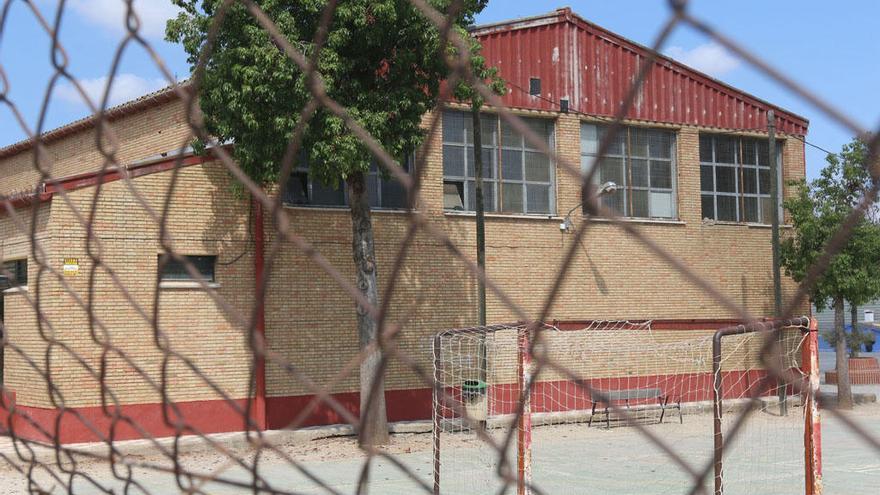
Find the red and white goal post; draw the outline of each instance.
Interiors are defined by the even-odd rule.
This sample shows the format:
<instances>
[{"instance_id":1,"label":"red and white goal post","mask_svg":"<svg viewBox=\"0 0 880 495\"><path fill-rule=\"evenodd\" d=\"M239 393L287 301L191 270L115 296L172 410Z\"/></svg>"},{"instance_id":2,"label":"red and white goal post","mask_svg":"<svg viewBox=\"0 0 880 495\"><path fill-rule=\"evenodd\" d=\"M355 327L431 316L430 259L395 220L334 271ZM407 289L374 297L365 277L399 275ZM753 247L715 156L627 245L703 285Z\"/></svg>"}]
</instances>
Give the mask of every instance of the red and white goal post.
<instances>
[{"instance_id":1,"label":"red and white goal post","mask_svg":"<svg viewBox=\"0 0 880 495\"><path fill-rule=\"evenodd\" d=\"M703 321L596 321L540 326L538 337L525 323L447 330L434 335L433 468L434 494L511 493L568 493L573 490L600 493L683 493L696 482L680 463L701 471L711 463L712 469L704 479L704 493L821 493L820 422L815 396L819 387L816 321L800 318L776 323L768 321L747 325ZM762 360L762 352L772 344L773 367L795 384L779 382ZM734 435L733 426L751 408L750 415ZM675 456L665 451L649 436L670 447ZM779 337L767 343L775 328L780 328Z\"/></svg>"}]
</instances>

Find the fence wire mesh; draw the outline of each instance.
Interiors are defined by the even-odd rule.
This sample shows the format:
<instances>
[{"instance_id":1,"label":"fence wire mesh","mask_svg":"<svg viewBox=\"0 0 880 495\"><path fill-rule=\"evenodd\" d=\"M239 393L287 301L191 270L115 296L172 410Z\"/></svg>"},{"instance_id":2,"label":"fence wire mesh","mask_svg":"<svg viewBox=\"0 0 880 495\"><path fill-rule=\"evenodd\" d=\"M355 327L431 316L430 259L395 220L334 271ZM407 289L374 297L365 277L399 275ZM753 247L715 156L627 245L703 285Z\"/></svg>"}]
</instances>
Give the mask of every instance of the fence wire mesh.
<instances>
[{"instance_id":1,"label":"fence wire mesh","mask_svg":"<svg viewBox=\"0 0 880 495\"><path fill-rule=\"evenodd\" d=\"M114 176L157 235L168 264L173 263L201 285L213 304L227 315L247 345L249 372L246 397L253 397L261 364L267 362L313 397L285 429L298 430L314 408L327 408L356 430L360 419L334 392L335 385L356 379L362 362L378 352L382 357L376 373L386 373L391 365L411 372L428 390L437 387L429 358L401 344L414 306L430 303L421 300L392 312L407 257L417 257L415 238L423 235L445 246L462 270L482 281L507 312L533 330L534 374L554 373L601 397L571 366L539 351L544 328L570 269L597 217L615 226L736 319L765 331L761 355L768 385L782 379L796 393L813 386L781 364L779 340L784 324L763 322L677 255L597 199L593 171L582 176L581 166L560 155L471 71L468 44L452 27L451 20L424 0L409 1L458 51L446 60L452 74L439 99L439 112L446 106L454 82L465 81L474 87L503 122L524 136L529 145L552 159L559 172L581 180L586 192L584 220L572 228L571 242L555 271L546 275L553 280L537 312L524 307L493 278L483 273L470 255L433 219L417 208L406 209L406 228L394 249L396 254L378 305L367 300L356 283L334 265L333 256L299 233L277 190L267 190L247 176L224 145L213 146L211 154L265 213L275 240L266 248L265 275L257 278L255 296L244 301L225 298L206 281L197 262L179 248L188 241L175 238L172 222L179 222L172 197L188 187L181 172L188 160L182 151L175 157L161 201L156 202L136 179L140 173L118 154L123 137L113 125L107 97L95 102L70 69L71 54L59 39L60 26L69 13L69 2L48 3L6 0L0 13L0 44L31 43L9 38L7 18L13 7L25 9L53 45L49 57L52 69L35 130L29 126L22 104L10 98L10 77L0 60L0 103L30 140L36 182L27 190L1 196L2 212L12 229L2 235L26 237L32 288L50 280L56 289L50 295L39 289L19 293L34 315L38 333L22 341L2 327L6 360L14 359L45 389L46 407L56 410L55 428L16 407L11 391L4 387L3 406L8 412L5 428L10 448L0 451L7 468L19 472L29 493L303 493L283 472L293 472L317 491L366 493L381 461L426 494L436 489L425 470L403 461L395 448L362 447L356 485L343 489L329 480L327 471L303 461L302 452L262 431L254 410L261 405L229 392L219 379L220 369L193 357L192 346L159 317L163 304L158 276L152 289L134 285L105 259L109 245L119 241L99 235L102 220L96 212L107 189L99 179ZM336 286L379 325L380 338L340 366L332 376L317 380L265 340L259 331L262 307L285 246L295 248L307 262L323 269ZM246 11L308 78L312 100L300 111L303 124L319 109L334 114L365 144L381 167L404 187L410 206L419 205L426 167L403 168L349 112L325 93L314 62L327 35L339 27L331 23L338 2L328 0L314 41L315 53L305 53L299 44L288 40L256 1L228 0L219 3L209 33L215 34L233 7ZM61 84L72 85L94 115L88 122L96 130L93 151L101 165L88 202L73 198L42 139L51 94ZM692 16L685 1L670 1L668 14L650 48L660 53L674 31L689 28L707 36L826 115L851 134L870 137L868 163L877 164L879 132L869 133L843 110L833 106L702 19ZM180 85L146 37L131 0L121 0L127 8L125 31L107 78L111 89L125 53L136 48L145 51L184 104L187 133L178 146L184 151L195 138L210 143L197 100L213 39L210 35L190 81ZM46 251L48 239L36 227L43 222L50 191L71 213L67 220L85 232L88 271L73 284ZM238 416L238 429L248 431L244 444L231 444L181 408L172 384L186 371ZM633 414L611 405L624 421L630 421L644 443L663 453L666 468L684 472L686 483L678 492L709 493L714 459L688 457L671 441L643 426ZM855 225L875 203L880 185L880 168L871 166L872 184L784 307L783 318L792 318L807 300L809 290L850 237ZM108 290L123 297L127 317L144 322L153 332L139 344L161 358L147 366L138 354L114 339L115 327L125 323L99 307ZM480 443L496 457L494 476L500 493L517 491L516 459L510 459L511 436L499 438L476 428ZM643 59L595 155L607 155L657 58L651 55ZM72 368L99 386L100 425L80 411L84 401L56 383ZM132 386L161 398L161 422L171 441L150 434L149 419L127 406L125 392ZM65 297L87 317L74 323L88 329L74 341L61 336L67 324L52 308L51 297ZM880 456L880 439L855 418L820 399L820 405ZM60 425L73 420L91 431L101 448L65 443ZM286 184L295 169L303 128L293 132L277 184ZM761 408L746 408L726 425L725 445L733 443ZM155 453L153 457L133 454L117 432L134 430ZM196 438L215 456L208 467L187 457L188 439ZM434 142L441 131L436 118L427 130L426 143ZM126 368L129 380L112 379L111 369ZM174 483L157 486L152 480L161 473ZM523 398L509 412L516 417L523 415ZM4 265L3 276L15 281L13 265ZM547 493L537 481L528 488L534 493ZM759 403L762 387L755 387L750 399ZM463 2L454 0L449 11L457 11Z\"/></svg>"}]
</instances>

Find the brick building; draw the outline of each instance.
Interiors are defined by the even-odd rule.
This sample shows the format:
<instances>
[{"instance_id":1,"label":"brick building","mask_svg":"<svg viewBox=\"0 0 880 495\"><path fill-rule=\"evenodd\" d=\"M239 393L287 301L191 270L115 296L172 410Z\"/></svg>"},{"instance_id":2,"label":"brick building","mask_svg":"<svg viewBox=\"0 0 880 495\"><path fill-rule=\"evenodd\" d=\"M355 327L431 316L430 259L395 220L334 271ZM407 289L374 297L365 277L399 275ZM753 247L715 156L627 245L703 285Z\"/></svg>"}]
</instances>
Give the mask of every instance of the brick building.
<instances>
[{"instance_id":1,"label":"brick building","mask_svg":"<svg viewBox=\"0 0 880 495\"><path fill-rule=\"evenodd\" d=\"M162 379L163 355L155 342L164 341L176 352L166 364L168 398L202 432L241 430L242 418L192 368L197 367L241 407L253 396L256 421L268 428L285 427L311 399L309 389L271 361L259 372L254 393L249 395L250 354L246 342L247 326L238 318L252 310L261 253L277 239L275 230L246 199L234 193L228 171L211 157L186 156L173 191L169 191L177 152L188 137L183 105L174 91L164 90L108 111L118 141L116 156L132 178L124 181L118 171L100 174L104 159L95 146L95 127L88 118L49 132L43 138L54 181L42 182L35 167L33 143L23 142L0 149L0 194L13 199L0 215L0 261L19 273L21 286L3 292L3 319L9 339L33 361L6 349L3 386L15 396L17 434L37 438L55 430L54 420L62 413L60 438L79 442L106 434L110 422L94 373L101 369L103 340L122 350L104 355L108 385L122 409L153 435L174 433L162 419L162 398L154 386ZM625 130L600 165L599 181L617 181L621 190L606 199L643 232L752 313L767 316L772 310L769 174L766 128L768 110L777 113L782 181L803 177L806 119L747 94L661 55L627 116ZM648 49L590 23L564 9L546 15L476 28L488 62L497 66L512 90L503 100L568 161L586 166ZM582 221L579 180L534 150L487 107L484 136L488 169L487 268L489 276L522 306L537 312L572 239L559 228L569 210L575 223ZM555 320L656 319L692 332L706 332L734 315L620 229L598 219L585 240L551 312ZM353 302L323 270L287 243L272 274L265 306L265 334L271 350L294 364L317 384L328 384L358 349ZM433 238L420 233L404 266L391 318L410 314L400 344L428 367L430 334L440 330L476 322L476 283L453 254ZM472 168L469 155L469 117L454 109L425 116L442 119L442 132L413 163L425 171L419 208L466 253L475 253ZM294 173L285 209L296 232L314 245L343 275L355 279L350 247L350 219L343 193L310 180L305 165ZM380 285L384 284L406 225L401 187L376 175L372 192ZM399 363L393 363L386 381L390 420L430 418L430 389ZM174 251L190 256L209 284L208 289L172 263L159 274L159 259L164 252L157 220L167 194L172 198L166 221ZM356 376L331 385L334 395L354 410L358 406ZM487 320L497 322L516 318L490 291ZM339 415L323 405L309 414L307 425L339 422ZM83 221L91 216L99 244L89 245ZM141 435L128 425L119 425L117 439ZM795 283L784 279L783 291L791 294ZM47 376L58 390L49 394ZM31 249L31 229L39 245ZM33 309L38 296L42 315ZM135 190L152 210L135 198ZM92 264L99 253L103 266Z\"/></svg>"}]
</instances>

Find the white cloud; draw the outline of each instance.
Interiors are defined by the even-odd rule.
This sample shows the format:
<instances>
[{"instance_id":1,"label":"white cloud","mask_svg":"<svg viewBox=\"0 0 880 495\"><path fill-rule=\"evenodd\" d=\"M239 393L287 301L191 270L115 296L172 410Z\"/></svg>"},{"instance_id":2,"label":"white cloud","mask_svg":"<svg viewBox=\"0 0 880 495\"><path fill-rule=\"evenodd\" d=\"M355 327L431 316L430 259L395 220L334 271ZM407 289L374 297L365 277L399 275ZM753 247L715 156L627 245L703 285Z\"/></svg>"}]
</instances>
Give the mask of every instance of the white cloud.
<instances>
[{"instance_id":1,"label":"white cloud","mask_svg":"<svg viewBox=\"0 0 880 495\"><path fill-rule=\"evenodd\" d=\"M734 70L741 65L741 61L730 53L730 52L718 43L712 41L688 50L678 46L670 47L666 52L667 55L693 68L701 71L713 76L718 77Z\"/></svg>"},{"instance_id":2,"label":"white cloud","mask_svg":"<svg viewBox=\"0 0 880 495\"><path fill-rule=\"evenodd\" d=\"M127 8L125 0L68 0L67 5L82 18L91 23L109 30L114 33L126 33L126 16ZM176 16L180 9L172 4L170 0L135 0L132 5L140 22L140 33L147 37L158 39L164 38L166 20ZM57 3L53 1L52 9L57 8Z\"/></svg>"},{"instance_id":3,"label":"white cloud","mask_svg":"<svg viewBox=\"0 0 880 495\"><path fill-rule=\"evenodd\" d=\"M169 85L166 80L160 78L152 79L143 78L134 74L126 73L116 74L113 81L108 106L112 106L129 101ZM78 81L81 86L96 107L100 105L107 87L108 77L103 76L93 79L82 79ZM80 94L74 86L69 84L59 85L55 91L55 96L64 101L79 106L87 106Z\"/></svg>"}]
</instances>

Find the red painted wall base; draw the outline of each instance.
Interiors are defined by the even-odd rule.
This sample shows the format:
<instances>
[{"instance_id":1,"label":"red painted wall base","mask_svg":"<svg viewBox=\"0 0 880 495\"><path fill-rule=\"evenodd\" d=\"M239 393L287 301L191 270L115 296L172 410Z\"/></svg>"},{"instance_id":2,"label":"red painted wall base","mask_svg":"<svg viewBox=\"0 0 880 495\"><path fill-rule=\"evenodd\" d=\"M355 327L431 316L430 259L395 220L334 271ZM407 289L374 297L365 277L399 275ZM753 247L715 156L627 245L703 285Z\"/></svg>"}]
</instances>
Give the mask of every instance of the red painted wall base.
<instances>
[{"instance_id":1,"label":"red painted wall base","mask_svg":"<svg viewBox=\"0 0 880 495\"><path fill-rule=\"evenodd\" d=\"M123 405L114 418L114 410L105 411L100 407L87 407L62 410L13 405L15 400L8 396L0 408L0 427L17 437L49 443L58 438L61 443L71 443L173 436L178 432L183 435L240 431L247 427L242 415L247 400L239 399L231 403L220 401L175 402L179 417L170 406L164 409L161 403ZM309 407L315 396L267 397L266 403L267 429L279 429L348 423L341 413L323 401ZM591 384L600 389L643 387L659 387L675 401L687 402L705 400L709 397L711 374L679 375L596 380ZM428 388L406 390L391 390L386 392L388 420L392 422L431 419L432 391ZM725 398L743 396L761 381L764 372L724 372ZM567 386L568 401L564 404L545 404L540 400L533 401L533 411L538 412L565 409L588 409L592 404L590 397L582 390ZM359 408L359 393L333 394L340 407L357 417ZM492 392L496 400L511 407L516 404L518 394L514 386L500 386ZM540 382L538 386L538 398L543 386L558 392L564 382ZM499 415L514 411L498 410Z\"/></svg>"},{"instance_id":2,"label":"red painted wall base","mask_svg":"<svg viewBox=\"0 0 880 495\"><path fill-rule=\"evenodd\" d=\"M267 397L267 423L269 429L282 429L290 427L292 422L299 420L298 427L347 423L343 417L326 403L320 403L311 411L300 417L307 406L313 400L315 396L288 396L284 397ZM425 419L431 419L432 391L428 388L423 389L399 390L390 390L385 392L388 420L392 422ZM334 394L333 398L340 402L342 406L356 417L359 413L359 392Z\"/></svg>"},{"instance_id":3,"label":"red painted wall base","mask_svg":"<svg viewBox=\"0 0 880 495\"><path fill-rule=\"evenodd\" d=\"M170 406L164 409L161 403L123 405L117 410L111 408L106 411L99 407L89 407L62 409L43 408L15 405L5 402L0 410L0 417L4 420L1 426L4 434L11 434L20 438L50 443L57 439L63 444L87 442L174 436L179 430L183 435L240 431L246 427L244 419L235 407L244 410L246 400L237 400L232 404L218 400L174 403L180 414L176 414Z\"/></svg>"},{"instance_id":4,"label":"red painted wall base","mask_svg":"<svg viewBox=\"0 0 880 495\"><path fill-rule=\"evenodd\" d=\"M106 412L100 407L69 408L64 410L15 405L14 394L9 394L0 406L0 434L12 434L19 438L50 443L56 438L63 444L88 442L174 436L178 431L183 435L243 431L246 425L241 413L246 405L246 400L238 399L231 404L222 400L208 401L180 402L174 404L180 414L175 413L171 405L164 409L162 403L122 405L117 412L112 408ZM386 398L389 421L402 421L431 418L431 389L386 391ZM268 397L267 404L267 429L282 429L290 426L303 412L315 396L290 396L286 397ZM298 427L346 423L345 419L328 405L322 402L310 412L304 415ZM359 393L343 393L332 396L347 410L357 417L359 406Z\"/></svg>"}]
</instances>

